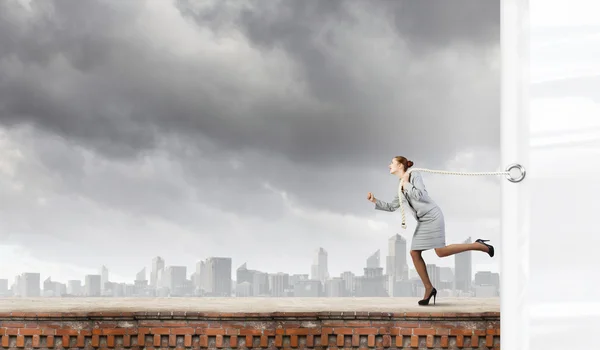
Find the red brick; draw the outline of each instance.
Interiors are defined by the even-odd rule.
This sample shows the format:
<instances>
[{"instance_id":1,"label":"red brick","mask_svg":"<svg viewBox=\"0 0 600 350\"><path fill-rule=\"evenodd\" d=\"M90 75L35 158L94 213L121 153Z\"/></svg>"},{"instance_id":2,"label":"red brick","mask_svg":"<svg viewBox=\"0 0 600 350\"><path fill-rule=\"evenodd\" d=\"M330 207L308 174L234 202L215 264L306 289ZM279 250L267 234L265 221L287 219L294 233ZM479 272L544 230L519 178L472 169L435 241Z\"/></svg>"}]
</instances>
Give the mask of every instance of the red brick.
<instances>
[{"instance_id":1,"label":"red brick","mask_svg":"<svg viewBox=\"0 0 600 350\"><path fill-rule=\"evenodd\" d=\"M339 347L343 347L345 343L344 338L345 336L342 334L338 334L337 337L336 341L336 345Z\"/></svg>"},{"instance_id":2,"label":"red brick","mask_svg":"<svg viewBox=\"0 0 600 350\"><path fill-rule=\"evenodd\" d=\"M92 338L92 342L91 342L92 347L99 347L99 335L93 335Z\"/></svg>"},{"instance_id":3,"label":"red brick","mask_svg":"<svg viewBox=\"0 0 600 350\"><path fill-rule=\"evenodd\" d=\"M107 338L107 347L112 348L114 348L115 344L115 336L113 335L108 335Z\"/></svg>"},{"instance_id":4,"label":"red brick","mask_svg":"<svg viewBox=\"0 0 600 350\"><path fill-rule=\"evenodd\" d=\"M170 334L170 328L166 328L161 327L157 328L150 328L150 334L159 335L166 335Z\"/></svg>"},{"instance_id":5,"label":"red brick","mask_svg":"<svg viewBox=\"0 0 600 350\"><path fill-rule=\"evenodd\" d=\"M312 334L311 330L308 328L299 328L295 329L286 329L285 332L286 335L307 335Z\"/></svg>"},{"instance_id":6,"label":"red brick","mask_svg":"<svg viewBox=\"0 0 600 350\"><path fill-rule=\"evenodd\" d=\"M79 348L83 348L85 345L85 336L83 335L78 335L77 337L77 341L76 346Z\"/></svg>"},{"instance_id":7,"label":"red brick","mask_svg":"<svg viewBox=\"0 0 600 350\"><path fill-rule=\"evenodd\" d=\"M413 334L416 335L422 335L420 336L429 335L435 335L436 331L435 329L430 329L414 328L413 330Z\"/></svg>"},{"instance_id":8,"label":"red brick","mask_svg":"<svg viewBox=\"0 0 600 350\"><path fill-rule=\"evenodd\" d=\"M360 343L360 336L358 334L354 334L352 337L352 346L354 347L358 347Z\"/></svg>"},{"instance_id":9,"label":"red brick","mask_svg":"<svg viewBox=\"0 0 600 350\"><path fill-rule=\"evenodd\" d=\"M443 348L447 348L449 345L449 340L448 336L443 336L441 337L440 346Z\"/></svg>"},{"instance_id":10,"label":"red brick","mask_svg":"<svg viewBox=\"0 0 600 350\"><path fill-rule=\"evenodd\" d=\"M464 347L464 339L462 335L457 335L456 338L456 343L457 347Z\"/></svg>"},{"instance_id":11,"label":"red brick","mask_svg":"<svg viewBox=\"0 0 600 350\"><path fill-rule=\"evenodd\" d=\"M39 348L40 346L40 335L33 335L32 340L32 347L35 348Z\"/></svg>"},{"instance_id":12,"label":"red brick","mask_svg":"<svg viewBox=\"0 0 600 350\"><path fill-rule=\"evenodd\" d=\"M46 337L46 342L47 348L54 348L55 344L55 340L53 335L50 335Z\"/></svg>"},{"instance_id":13,"label":"red brick","mask_svg":"<svg viewBox=\"0 0 600 350\"><path fill-rule=\"evenodd\" d=\"M314 347L314 335L310 334L308 334L306 340L306 346L310 348Z\"/></svg>"},{"instance_id":14,"label":"red brick","mask_svg":"<svg viewBox=\"0 0 600 350\"><path fill-rule=\"evenodd\" d=\"M230 341L229 341L231 349L232 348L237 348L238 346L238 337L234 335L230 337Z\"/></svg>"},{"instance_id":15,"label":"red brick","mask_svg":"<svg viewBox=\"0 0 600 350\"><path fill-rule=\"evenodd\" d=\"M403 347L403 340L404 340L402 335L398 335L397 337L396 335L396 341L395 346L399 348Z\"/></svg>"},{"instance_id":16,"label":"red brick","mask_svg":"<svg viewBox=\"0 0 600 350\"><path fill-rule=\"evenodd\" d=\"M292 335L290 338L290 346L293 348L298 347L298 343L299 343L297 335Z\"/></svg>"},{"instance_id":17,"label":"red brick","mask_svg":"<svg viewBox=\"0 0 600 350\"><path fill-rule=\"evenodd\" d=\"M263 336L260 337L260 347L266 348L268 345L268 337L263 335Z\"/></svg>"},{"instance_id":18,"label":"red brick","mask_svg":"<svg viewBox=\"0 0 600 350\"><path fill-rule=\"evenodd\" d=\"M22 328L18 330L20 335L28 336L39 335L41 334L41 330L39 329L32 329L26 328Z\"/></svg>"},{"instance_id":19,"label":"red brick","mask_svg":"<svg viewBox=\"0 0 600 350\"><path fill-rule=\"evenodd\" d=\"M79 331L75 329L57 329L55 335L58 336L68 336L72 335L75 336L79 334Z\"/></svg>"},{"instance_id":20,"label":"red brick","mask_svg":"<svg viewBox=\"0 0 600 350\"><path fill-rule=\"evenodd\" d=\"M200 347L208 347L208 336L203 334L204 335L200 335Z\"/></svg>"},{"instance_id":21,"label":"red brick","mask_svg":"<svg viewBox=\"0 0 600 350\"><path fill-rule=\"evenodd\" d=\"M160 347L161 345L161 335L159 334L154 334L153 339L153 346L156 347Z\"/></svg>"},{"instance_id":22,"label":"red brick","mask_svg":"<svg viewBox=\"0 0 600 350\"><path fill-rule=\"evenodd\" d=\"M450 335L461 336L471 336L473 333L474 332L470 329L451 329L450 331Z\"/></svg>"},{"instance_id":23,"label":"red brick","mask_svg":"<svg viewBox=\"0 0 600 350\"><path fill-rule=\"evenodd\" d=\"M356 328L354 333L356 334L363 335L373 335L378 334L378 329L370 328Z\"/></svg>"},{"instance_id":24,"label":"red brick","mask_svg":"<svg viewBox=\"0 0 600 350\"><path fill-rule=\"evenodd\" d=\"M368 346L370 347L374 347L375 345L375 335L373 334L369 334L367 338L368 342Z\"/></svg>"},{"instance_id":25,"label":"red brick","mask_svg":"<svg viewBox=\"0 0 600 350\"><path fill-rule=\"evenodd\" d=\"M426 346L429 348L433 348L434 344L434 336L432 335L427 335L426 342Z\"/></svg>"},{"instance_id":26,"label":"red brick","mask_svg":"<svg viewBox=\"0 0 600 350\"><path fill-rule=\"evenodd\" d=\"M349 327L340 327L338 328L334 328L333 330L333 334L344 335L349 335L353 334L354 329Z\"/></svg>"},{"instance_id":27,"label":"red brick","mask_svg":"<svg viewBox=\"0 0 600 350\"><path fill-rule=\"evenodd\" d=\"M240 329L239 332L240 335L248 336L249 335L255 335L257 336L262 335L262 330L260 329L246 328L244 329Z\"/></svg>"},{"instance_id":28,"label":"red brick","mask_svg":"<svg viewBox=\"0 0 600 350\"><path fill-rule=\"evenodd\" d=\"M486 346L488 347L492 347L493 345L493 336L491 335L487 335L486 338Z\"/></svg>"},{"instance_id":29,"label":"red brick","mask_svg":"<svg viewBox=\"0 0 600 350\"><path fill-rule=\"evenodd\" d=\"M419 343L419 336L415 335L412 335L411 338L411 347L418 347Z\"/></svg>"},{"instance_id":30,"label":"red brick","mask_svg":"<svg viewBox=\"0 0 600 350\"><path fill-rule=\"evenodd\" d=\"M8 348L9 344L9 336L7 335L3 335L1 341L1 346L4 348Z\"/></svg>"},{"instance_id":31,"label":"red brick","mask_svg":"<svg viewBox=\"0 0 600 350\"><path fill-rule=\"evenodd\" d=\"M17 338L16 343L16 347L20 348L24 347L25 343L25 337L22 335L18 335Z\"/></svg>"},{"instance_id":32,"label":"red brick","mask_svg":"<svg viewBox=\"0 0 600 350\"><path fill-rule=\"evenodd\" d=\"M391 336L387 334L385 334L384 336L383 334L383 339L382 346L385 348L389 348L391 345Z\"/></svg>"},{"instance_id":33,"label":"red brick","mask_svg":"<svg viewBox=\"0 0 600 350\"><path fill-rule=\"evenodd\" d=\"M101 332L102 335L124 335L127 333L127 329L123 328L113 328L109 329L102 329Z\"/></svg>"},{"instance_id":34,"label":"red brick","mask_svg":"<svg viewBox=\"0 0 600 350\"><path fill-rule=\"evenodd\" d=\"M253 336L251 335L247 335L245 336L246 338L245 343L246 341L246 347L248 348L252 348L253 346Z\"/></svg>"},{"instance_id":35,"label":"red brick","mask_svg":"<svg viewBox=\"0 0 600 350\"><path fill-rule=\"evenodd\" d=\"M188 348L192 346L192 334L188 334L190 333L184 335L184 347Z\"/></svg>"},{"instance_id":36,"label":"red brick","mask_svg":"<svg viewBox=\"0 0 600 350\"><path fill-rule=\"evenodd\" d=\"M478 348L479 346L479 336L475 335L474 334L471 338L471 343L473 348L474 347Z\"/></svg>"},{"instance_id":37,"label":"red brick","mask_svg":"<svg viewBox=\"0 0 600 350\"><path fill-rule=\"evenodd\" d=\"M71 336L67 335L63 335L62 338L62 343L64 348L69 348L71 343Z\"/></svg>"},{"instance_id":38,"label":"red brick","mask_svg":"<svg viewBox=\"0 0 600 350\"><path fill-rule=\"evenodd\" d=\"M223 335L216 335L216 347L218 348L222 348L224 344L223 340Z\"/></svg>"}]
</instances>

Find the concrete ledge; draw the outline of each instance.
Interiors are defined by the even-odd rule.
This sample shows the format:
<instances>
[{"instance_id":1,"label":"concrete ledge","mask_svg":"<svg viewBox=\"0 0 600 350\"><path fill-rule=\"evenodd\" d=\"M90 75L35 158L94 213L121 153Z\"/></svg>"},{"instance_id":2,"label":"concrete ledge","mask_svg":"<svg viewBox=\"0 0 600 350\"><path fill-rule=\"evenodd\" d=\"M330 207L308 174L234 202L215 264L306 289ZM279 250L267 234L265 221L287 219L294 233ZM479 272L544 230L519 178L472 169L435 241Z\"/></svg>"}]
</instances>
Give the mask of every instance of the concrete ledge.
<instances>
[{"instance_id":1,"label":"concrete ledge","mask_svg":"<svg viewBox=\"0 0 600 350\"><path fill-rule=\"evenodd\" d=\"M468 299L446 299L438 306L419 307L414 299L391 298L315 299L243 299L239 298L135 299L90 298L86 299L52 299L48 298L28 299L0 299L0 350L20 349L135 350L152 349L187 350L256 349L281 350L312 349L316 350L335 349L379 350L384 349L500 349L500 318L498 300Z\"/></svg>"},{"instance_id":2,"label":"concrete ledge","mask_svg":"<svg viewBox=\"0 0 600 350\"><path fill-rule=\"evenodd\" d=\"M373 312L396 313L466 313L471 314L500 313L500 298L487 299L481 298L438 298L436 305L418 306L418 298L0 298L0 313L15 312L31 313L98 312L169 312L236 313L266 313L283 312L287 313L298 312Z\"/></svg>"}]
</instances>

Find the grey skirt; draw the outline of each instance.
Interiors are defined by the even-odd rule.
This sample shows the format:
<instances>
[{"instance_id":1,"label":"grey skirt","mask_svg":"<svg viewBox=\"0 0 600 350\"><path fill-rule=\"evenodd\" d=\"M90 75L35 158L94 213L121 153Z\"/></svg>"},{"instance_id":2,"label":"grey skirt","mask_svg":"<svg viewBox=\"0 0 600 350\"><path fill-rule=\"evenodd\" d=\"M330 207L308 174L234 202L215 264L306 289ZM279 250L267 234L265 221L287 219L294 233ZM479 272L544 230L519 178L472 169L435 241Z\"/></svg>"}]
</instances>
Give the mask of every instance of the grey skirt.
<instances>
[{"instance_id":1,"label":"grey skirt","mask_svg":"<svg viewBox=\"0 0 600 350\"><path fill-rule=\"evenodd\" d=\"M437 206L431 210L418 220L411 244L411 250L427 250L446 246L445 237L445 223L443 214L440 208Z\"/></svg>"}]
</instances>

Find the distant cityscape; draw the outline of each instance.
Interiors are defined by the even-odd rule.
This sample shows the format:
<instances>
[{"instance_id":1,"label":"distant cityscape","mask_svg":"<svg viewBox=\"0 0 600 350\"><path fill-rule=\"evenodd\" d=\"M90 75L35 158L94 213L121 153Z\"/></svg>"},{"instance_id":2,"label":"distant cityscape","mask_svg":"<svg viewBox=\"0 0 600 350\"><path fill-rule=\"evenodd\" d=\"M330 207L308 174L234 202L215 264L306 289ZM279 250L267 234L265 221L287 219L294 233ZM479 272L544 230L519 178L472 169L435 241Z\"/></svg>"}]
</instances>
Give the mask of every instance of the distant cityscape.
<instances>
[{"instance_id":1,"label":"distant cityscape","mask_svg":"<svg viewBox=\"0 0 600 350\"><path fill-rule=\"evenodd\" d=\"M102 265L98 274L86 275L83 280L69 280L66 284L47 277L42 283L40 273L28 272L18 275L10 287L8 279L0 279L0 296L29 297L422 297L424 293L422 283L414 269L409 268L407 257L407 240L398 234L389 238L385 269L381 265L379 249L367 258L362 277L347 270L338 277L330 277L328 270L328 252L322 248L317 249L309 274L268 273L249 269L245 263L238 267L232 280L232 259L228 257L210 257L197 263L194 272L188 276L187 266L167 266L165 260L159 256L153 258L149 277L145 267L138 272L133 283L115 283L110 281L109 269ZM478 271L472 279L472 251L455 255L455 268L443 267L428 263L427 268L431 281L438 290L438 296L473 297L499 297L499 274L488 271ZM471 243L470 237L464 243Z\"/></svg>"}]
</instances>

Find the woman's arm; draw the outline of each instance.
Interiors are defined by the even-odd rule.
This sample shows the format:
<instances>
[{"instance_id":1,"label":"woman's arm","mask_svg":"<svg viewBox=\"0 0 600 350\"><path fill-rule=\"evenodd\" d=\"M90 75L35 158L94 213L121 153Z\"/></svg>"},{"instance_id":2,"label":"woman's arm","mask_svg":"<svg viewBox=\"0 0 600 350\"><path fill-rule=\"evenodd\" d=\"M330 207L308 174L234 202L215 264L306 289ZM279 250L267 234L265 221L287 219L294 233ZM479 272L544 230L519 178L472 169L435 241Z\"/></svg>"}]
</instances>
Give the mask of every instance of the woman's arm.
<instances>
[{"instance_id":1,"label":"woman's arm","mask_svg":"<svg viewBox=\"0 0 600 350\"><path fill-rule=\"evenodd\" d=\"M375 209L384 211L393 212L399 208L399 197L400 196L396 195L391 203L389 203L376 199L375 204Z\"/></svg>"}]
</instances>

